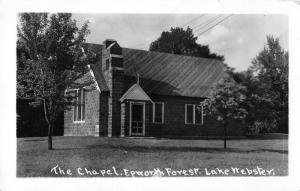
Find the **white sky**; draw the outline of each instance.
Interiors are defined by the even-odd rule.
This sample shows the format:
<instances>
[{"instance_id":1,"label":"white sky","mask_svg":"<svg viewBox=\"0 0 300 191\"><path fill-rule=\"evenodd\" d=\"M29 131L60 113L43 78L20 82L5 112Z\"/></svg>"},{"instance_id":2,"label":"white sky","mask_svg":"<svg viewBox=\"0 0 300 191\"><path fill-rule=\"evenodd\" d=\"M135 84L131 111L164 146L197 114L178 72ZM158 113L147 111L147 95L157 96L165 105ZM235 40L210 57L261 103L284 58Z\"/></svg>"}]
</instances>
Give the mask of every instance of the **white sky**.
<instances>
[{"instance_id":1,"label":"white sky","mask_svg":"<svg viewBox=\"0 0 300 191\"><path fill-rule=\"evenodd\" d=\"M288 17L284 15L263 15L237 14L230 17L212 29L199 36L197 42L201 44L208 44L212 52L225 56L225 62L230 66L235 68L239 71L247 69L254 57L262 50L266 40L266 35L272 35L280 39L280 43L285 50L288 50ZM159 37L162 31L168 31L172 27L181 27L187 24L194 30L196 36L213 24L200 30L196 27L206 22L217 17L219 15L208 14L204 15L198 14L73 14L73 17L77 20L79 25L84 21L89 20L90 22L89 26L91 33L87 38L87 42L96 43L101 43L107 38L111 38L117 40L120 45L124 47L148 50L150 43ZM218 21L227 16L224 14Z\"/></svg>"}]
</instances>

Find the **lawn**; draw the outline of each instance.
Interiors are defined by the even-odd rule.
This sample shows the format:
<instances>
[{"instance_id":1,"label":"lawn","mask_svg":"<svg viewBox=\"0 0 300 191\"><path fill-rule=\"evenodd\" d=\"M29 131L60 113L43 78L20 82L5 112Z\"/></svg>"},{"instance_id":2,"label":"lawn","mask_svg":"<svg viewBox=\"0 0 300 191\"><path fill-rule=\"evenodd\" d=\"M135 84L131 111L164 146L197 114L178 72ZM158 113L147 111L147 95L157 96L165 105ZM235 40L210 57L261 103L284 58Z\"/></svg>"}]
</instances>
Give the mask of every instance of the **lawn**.
<instances>
[{"instance_id":1,"label":"lawn","mask_svg":"<svg viewBox=\"0 0 300 191\"><path fill-rule=\"evenodd\" d=\"M262 140L231 140L227 143L228 149L223 151L223 142L220 140L187 140L165 139L153 139L147 138L143 139L133 138L115 138L93 137L53 137L53 144L54 150L47 150L47 137L38 137L36 138L18 138L17 143L17 177L44 177L59 176L84 177L121 176L125 177L140 176L150 176L154 175L161 176L251 176L261 175L284 176L288 175L288 140L284 139Z\"/></svg>"}]
</instances>

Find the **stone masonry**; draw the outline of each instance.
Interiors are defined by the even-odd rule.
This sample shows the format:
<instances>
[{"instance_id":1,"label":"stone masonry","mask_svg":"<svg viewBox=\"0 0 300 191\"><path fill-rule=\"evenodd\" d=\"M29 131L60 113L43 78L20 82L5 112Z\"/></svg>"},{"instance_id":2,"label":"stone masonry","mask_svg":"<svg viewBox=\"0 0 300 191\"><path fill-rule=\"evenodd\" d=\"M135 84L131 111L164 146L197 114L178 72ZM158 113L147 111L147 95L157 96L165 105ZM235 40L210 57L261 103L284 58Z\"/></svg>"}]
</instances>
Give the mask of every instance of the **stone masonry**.
<instances>
[{"instance_id":1,"label":"stone masonry","mask_svg":"<svg viewBox=\"0 0 300 191\"><path fill-rule=\"evenodd\" d=\"M108 136L120 136L121 126L121 104L119 100L124 92L123 88L124 78L124 73L122 53L122 49L115 40L106 40L103 44L105 48L103 48L102 53L102 71L108 87L110 91L110 94L108 98Z\"/></svg>"},{"instance_id":2,"label":"stone masonry","mask_svg":"<svg viewBox=\"0 0 300 191\"><path fill-rule=\"evenodd\" d=\"M69 110L65 110L64 115L64 135L67 136L99 136L99 135L96 131L96 125L99 125L99 115L100 103L99 105L100 98L100 94L98 90L96 88L95 84L93 84L85 88L86 95L85 98L85 118L84 122L74 122L73 119L74 106L69 106ZM83 78L78 81L84 81L88 79L92 80L92 77L90 73L86 73Z\"/></svg>"}]
</instances>

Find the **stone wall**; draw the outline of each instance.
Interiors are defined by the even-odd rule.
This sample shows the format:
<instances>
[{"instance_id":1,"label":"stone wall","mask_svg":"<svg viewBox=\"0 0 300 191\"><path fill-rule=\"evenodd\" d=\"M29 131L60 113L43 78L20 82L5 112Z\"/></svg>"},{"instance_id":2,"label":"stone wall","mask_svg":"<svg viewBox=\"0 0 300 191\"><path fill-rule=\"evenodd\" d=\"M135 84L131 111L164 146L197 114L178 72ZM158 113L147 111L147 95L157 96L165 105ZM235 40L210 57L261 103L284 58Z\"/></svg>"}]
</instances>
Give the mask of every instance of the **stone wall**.
<instances>
[{"instance_id":1,"label":"stone wall","mask_svg":"<svg viewBox=\"0 0 300 191\"><path fill-rule=\"evenodd\" d=\"M64 136L88 136L86 135L95 136L99 136L99 133L96 132L96 125L99 125L99 117L100 113L99 111L100 93L96 88L96 86L97 85L93 84L85 88L86 90L85 103L85 118L84 122L74 122L73 119L74 106L69 106L69 109L64 111ZM86 79L92 79L92 77L90 73L88 71L88 73L84 75L82 79L78 80L81 81L86 81Z\"/></svg>"}]
</instances>

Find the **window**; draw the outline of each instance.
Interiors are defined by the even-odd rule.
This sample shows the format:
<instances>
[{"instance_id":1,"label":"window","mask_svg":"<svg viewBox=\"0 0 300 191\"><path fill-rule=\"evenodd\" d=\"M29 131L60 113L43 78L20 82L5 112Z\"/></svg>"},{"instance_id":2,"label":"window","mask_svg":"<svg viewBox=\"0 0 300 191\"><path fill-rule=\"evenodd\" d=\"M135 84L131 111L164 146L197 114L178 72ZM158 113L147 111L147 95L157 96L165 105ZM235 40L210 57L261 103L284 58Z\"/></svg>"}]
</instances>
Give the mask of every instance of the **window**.
<instances>
[{"instance_id":1,"label":"window","mask_svg":"<svg viewBox=\"0 0 300 191\"><path fill-rule=\"evenodd\" d=\"M164 123L164 103L160 102L155 102L153 105L153 123Z\"/></svg>"},{"instance_id":2,"label":"window","mask_svg":"<svg viewBox=\"0 0 300 191\"><path fill-rule=\"evenodd\" d=\"M74 122L83 122L85 119L85 93L86 93L84 88L80 89L75 90L75 103L73 111L73 118Z\"/></svg>"},{"instance_id":3,"label":"window","mask_svg":"<svg viewBox=\"0 0 300 191\"><path fill-rule=\"evenodd\" d=\"M199 124L203 125L203 107L201 105L191 104L186 104L185 107L185 124Z\"/></svg>"},{"instance_id":4,"label":"window","mask_svg":"<svg viewBox=\"0 0 300 191\"><path fill-rule=\"evenodd\" d=\"M186 124L194 124L194 105L186 105Z\"/></svg>"},{"instance_id":5,"label":"window","mask_svg":"<svg viewBox=\"0 0 300 191\"><path fill-rule=\"evenodd\" d=\"M203 113L202 112L203 110L201 105L195 105L195 124L199 124L203 125L202 120L203 122Z\"/></svg>"},{"instance_id":6,"label":"window","mask_svg":"<svg viewBox=\"0 0 300 191\"><path fill-rule=\"evenodd\" d=\"M106 59L106 70L109 70L109 59L110 58Z\"/></svg>"}]
</instances>

